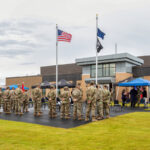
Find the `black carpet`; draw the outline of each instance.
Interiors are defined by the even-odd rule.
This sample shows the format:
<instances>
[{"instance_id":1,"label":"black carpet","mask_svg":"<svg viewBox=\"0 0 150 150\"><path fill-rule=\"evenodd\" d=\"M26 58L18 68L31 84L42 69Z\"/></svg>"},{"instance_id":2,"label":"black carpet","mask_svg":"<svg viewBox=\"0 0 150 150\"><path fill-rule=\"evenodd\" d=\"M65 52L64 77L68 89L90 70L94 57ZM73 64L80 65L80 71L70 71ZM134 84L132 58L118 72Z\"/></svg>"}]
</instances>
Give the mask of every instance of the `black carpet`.
<instances>
[{"instance_id":1,"label":"black carpet","mask_svg":"<svg viewBox=\"0 0 150 150\"><path fill-rule=\"evenodd\" d=\"M13 114L13 113L9 115L4 113L1 113L0 115L0 119L16 121L23 122L32 123L37 124L50 126L64 128L71 128L79 126L85 124L89 123L90 122L80 121L74 121L72 118L72 107L71 110L71 119L66 120L64 119L60 119L60 113L58 109L57 110L57 118L53 119L49 118L48 114L49 112L49 111L46 105L45 109L43 106L42 111L43 112L42 116L38 117L35 117L33 114L33 107L29 108L29 112L21 116ZM123 108L121 111L120 107L111 107L111 109L110 116L113 117L124 114L128 113L137 112L142 112L145 110L142 108L133 108L135 109L127 108ZM84 105L83 112L83 116L85 116L85 107Z\"/></svg>"}]
</instances>

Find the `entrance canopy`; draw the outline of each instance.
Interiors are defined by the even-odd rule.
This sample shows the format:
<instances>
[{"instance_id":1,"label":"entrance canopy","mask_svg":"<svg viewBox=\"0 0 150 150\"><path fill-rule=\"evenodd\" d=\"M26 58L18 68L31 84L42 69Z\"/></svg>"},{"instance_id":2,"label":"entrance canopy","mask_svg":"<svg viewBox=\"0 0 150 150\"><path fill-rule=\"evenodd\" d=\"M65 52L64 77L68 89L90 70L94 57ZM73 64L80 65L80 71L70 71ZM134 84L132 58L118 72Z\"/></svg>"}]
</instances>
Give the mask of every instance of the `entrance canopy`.
<instances>
[{"instance_id":1,"label":"entrance canopy","mask_svg":"<svg viewBox=\"0 0 150 150\"><path fill-rule=\"evenodd\" d=\"M149 80L141 79L143 78L138 78L129 82L122 83L118 83L118 86L128 87L139 86L150 86L150 81Z\"/></svg>"}]
</instances>

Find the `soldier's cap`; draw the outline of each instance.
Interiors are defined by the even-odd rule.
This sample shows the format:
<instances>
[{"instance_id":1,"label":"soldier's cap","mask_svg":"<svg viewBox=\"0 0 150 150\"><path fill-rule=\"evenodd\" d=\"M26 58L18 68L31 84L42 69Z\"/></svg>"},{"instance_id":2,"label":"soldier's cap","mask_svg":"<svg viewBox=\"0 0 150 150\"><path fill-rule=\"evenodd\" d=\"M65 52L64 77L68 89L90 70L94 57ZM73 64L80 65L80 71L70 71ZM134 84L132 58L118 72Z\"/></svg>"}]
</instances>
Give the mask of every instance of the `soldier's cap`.
<instances>
[{"instance_id":1,"label":"soldier's cap","mask_svg":"<svg viewBox=\"0 0 150 150\"><path fill-rule=\"evenodd\" d=\"M108 88L108 87L105 83L104 87Z\"/></svg>"},{"instance_id":2,"label":"soldier's cap","mask_svg":"<svg viewBox=\"0 0 150 150\"><path fill-rule=\"evenodd\" d=\"M50 88L55 88L55 86L53 85L51 85Z\"/></svg>"},{"instance_id":3,"label":"soldier's cap","mask_svg":"<svg viewBox=\"0 0 150 150\"><path fill-rule=\"evenodd\" d=\"M90 85L94 85L94 83L96 82L92 81L91 80Z\"/></svg>"},{"instance_id":4,"label":"soldier's cap","mask_svg":"<svg viewBox=\"0 0 150 150\"><path fill-rule=\"evenodd\" d=\"M65 86L64 89L68 89L68 86Z\"/></svg>"}]
</instances>

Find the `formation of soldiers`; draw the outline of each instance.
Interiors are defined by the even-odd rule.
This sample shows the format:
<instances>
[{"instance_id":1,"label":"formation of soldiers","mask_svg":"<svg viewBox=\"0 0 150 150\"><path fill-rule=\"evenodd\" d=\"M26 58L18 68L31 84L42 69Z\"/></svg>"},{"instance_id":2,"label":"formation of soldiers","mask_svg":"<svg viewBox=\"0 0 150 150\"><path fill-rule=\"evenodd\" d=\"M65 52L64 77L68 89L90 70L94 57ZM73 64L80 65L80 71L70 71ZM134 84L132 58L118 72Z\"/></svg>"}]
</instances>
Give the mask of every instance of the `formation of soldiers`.
<instances>
[{"instance_id":1,"label":"formation of soldiers","mask_svg":"<svg viewBox=\"0 0 150 150\"><path fill-rule=\"evenodd\" d=\"M12 88L11 91L9 87L6 87L6 89L3 93L2 90L2 88L0 88L0 108L3 108L3 112L7 114L11 114L12 112L16 114L17 115L23 115L23 113L28 112L28 108L29 98L28 93L27 91L23 92L21 88L21 85L18 85L18 89L17 87L16 89Z\"/></svg>"},{"instance_id":2,"label":"formation of soldiers","mask_svg":"<svg viewBox=\"0 0 150 150\"><path fill-rule=\"evenodd\" d=\"M106 114L106 118L109 118L109 107L111 94L110 93L107 86L105 84L103 90L99 85L95 85L92 81L88 86L86 90L86 111L85 118L83 118L83 102L82 98L83 96L83 92L80 84L77 84L75 88L74 88L71 93L68 87L64 87L63 89L58 96L61 101L60 118L63 119L70 119L70 98L74 99L73 100L73 120L82 120L89 121L90 119L90 113L91 115L92 121L96 121L99 120L104 119L104 114ZM28 93L27 91L23 92L20 85L18 85L18 87L19 88L10 90L8 86L4 92L3 93L1 87L0 90L0 107L3 107L3 111L8 114L12 113L13 112L17 115L21 115L26 112L28 112L28 108L29 98ZM56 92L55 86L51 86L50 90L47 95L48 100L49 112L49 117L51 118L55 118L57 117L56 106L57 103ZM32 91L32 97L34 105L34 116L41 116L42 114L41 107L41 103L42 93L40 88L40 84L34 89Z\"/></svg>"}]
</instances>

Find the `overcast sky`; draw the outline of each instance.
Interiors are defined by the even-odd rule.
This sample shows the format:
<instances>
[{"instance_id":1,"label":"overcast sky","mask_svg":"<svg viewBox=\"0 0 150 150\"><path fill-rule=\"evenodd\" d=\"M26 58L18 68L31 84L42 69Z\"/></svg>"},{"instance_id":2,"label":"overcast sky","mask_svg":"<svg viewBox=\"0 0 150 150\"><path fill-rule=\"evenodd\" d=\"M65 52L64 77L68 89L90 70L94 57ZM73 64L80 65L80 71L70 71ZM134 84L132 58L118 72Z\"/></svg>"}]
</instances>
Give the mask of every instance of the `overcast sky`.
<instances>
[{"instance_id":1,"label":"overcast sky","mask_svg":"<svg viewBox=\"0 0 150 150\"><path fill-rule=\"evenodd\" d=\"M96 13L99 13L99 28L106 33L105 39L101 42L104 48L100 55L112 54L115 53L115 43L118 43L118 53L128 52L137 56L146 55L150 55L150 0L77 0L0 0L0 84L4 84L4 77L40 74L40 66L55 65L56 25L58 23L59 28L67 32L72 34L72 43L67 43L63 42L59 43L59 63L62 64L75 62L75 58L95 56L96 30Z\"/></svg>"}]
</instances>

